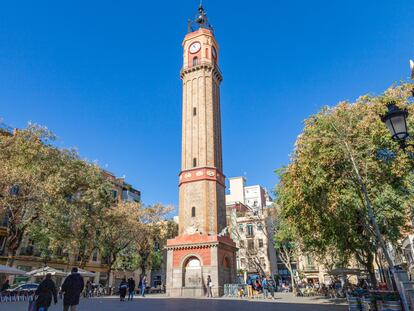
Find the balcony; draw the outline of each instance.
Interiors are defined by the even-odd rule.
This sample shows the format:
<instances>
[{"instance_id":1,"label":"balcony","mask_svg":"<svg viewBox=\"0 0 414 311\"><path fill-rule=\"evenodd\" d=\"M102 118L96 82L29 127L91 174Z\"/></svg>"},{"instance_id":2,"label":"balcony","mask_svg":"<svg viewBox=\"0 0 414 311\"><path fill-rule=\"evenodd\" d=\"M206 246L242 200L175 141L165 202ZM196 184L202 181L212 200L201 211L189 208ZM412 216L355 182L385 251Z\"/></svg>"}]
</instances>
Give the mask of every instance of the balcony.
<instances>
[{"instance_id":1,"label":"balcony","mask_svg":"<svg viewBox=\"0 0 414 311\"><path fill-rule=\"evenodd\" d=\"M318 271L318 267L315 265L310 264L306 264L305 266L304 264L303 270L306 272L311 272Z\"/></svg>"},{"instance_id":2,"label":"balcony","mask_svg":"<svg viewBox=\"0 0 414 311\"><path fill-rule=\"evenodd\" d=\"M203 61L197 64L198 65L184 67L182 68L180 74L181 78L183 78L185 74L189 73L190 72L198 70L203 68L211 70L212 72L216 77L219 81L222 81L222 74L217 64L215 64L210 61Z\"/></svg>"}]
</instances>

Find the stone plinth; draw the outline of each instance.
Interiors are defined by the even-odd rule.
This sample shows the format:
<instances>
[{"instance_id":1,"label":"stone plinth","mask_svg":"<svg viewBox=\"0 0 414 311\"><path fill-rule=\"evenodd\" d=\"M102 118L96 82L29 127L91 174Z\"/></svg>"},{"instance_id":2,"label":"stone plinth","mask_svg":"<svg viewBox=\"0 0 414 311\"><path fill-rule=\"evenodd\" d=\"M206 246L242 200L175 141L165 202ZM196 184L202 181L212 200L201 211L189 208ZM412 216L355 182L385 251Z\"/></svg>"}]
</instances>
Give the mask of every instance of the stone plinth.
<instances>
[{"instance_id":1,"label":"stone plinth","mask_svg":"<svg viewBox=\"0 0 414 311\"><path fill-rule=\"evenodd\" d=\"M229 237L216 235L212 236L197 234L182 236L167 241L167 274L166 287L167 295L173 297L198 297L207 295L207 279L210 274L213 286L212 288L213 296L221 296L223 293L223 285L227 283L233 283L236 278L236 245Z\"/></svg>"}]
</instances>

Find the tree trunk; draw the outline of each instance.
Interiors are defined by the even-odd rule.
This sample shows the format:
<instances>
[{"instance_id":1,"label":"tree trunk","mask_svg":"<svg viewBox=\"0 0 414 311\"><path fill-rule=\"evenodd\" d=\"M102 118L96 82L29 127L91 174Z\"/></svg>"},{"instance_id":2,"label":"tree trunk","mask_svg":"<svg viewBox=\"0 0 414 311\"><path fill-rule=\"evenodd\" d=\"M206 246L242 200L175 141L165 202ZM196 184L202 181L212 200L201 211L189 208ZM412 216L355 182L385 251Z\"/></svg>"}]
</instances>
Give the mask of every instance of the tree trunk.
<instances>
[{"instance_id":1,"label":"tree trunk","mask_svg":"<svg viewBox=\"0 0 414 311\"><path fill-rule=\"evenodd\" d=\"M290 261L287 267L291 276L291 280L292 292L294 294L296 294L296 289L295 278L294 276L292 267Z\"/></svg>"},{"instance_id":2,"label":"tree trunk","mask_svg":"<svg viewBox=\"0 0 414 311\"><path fill-rule=\"evenodd\" d=\"M366 267L368 271L372 286L374 287L372 288L377 288L377 281L375 273L374 264L374 255L370 252L368 252Z\"/></svg>"}]
</instances>

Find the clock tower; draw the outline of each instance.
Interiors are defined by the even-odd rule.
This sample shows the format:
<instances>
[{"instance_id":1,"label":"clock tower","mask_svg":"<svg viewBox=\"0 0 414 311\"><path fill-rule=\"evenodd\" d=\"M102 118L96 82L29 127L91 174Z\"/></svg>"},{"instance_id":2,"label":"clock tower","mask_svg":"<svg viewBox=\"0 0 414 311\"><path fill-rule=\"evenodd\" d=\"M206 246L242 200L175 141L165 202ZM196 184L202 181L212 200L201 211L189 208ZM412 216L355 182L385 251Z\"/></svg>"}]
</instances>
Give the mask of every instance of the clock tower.
<instances>
[{"instance_id":1,"label":"clock tower","mask_svg":"<svg viewBox=\"0 0 414 311\"><path fill-rule=\"evenodd\" d=\"M225 180L223 173L221 129L220 96L220 85L223 78L218 66L219 54L219 46L215 38L214 33L203 8L200 4L195 22L189 22L189 31L183 42L183 65L180 74L183 83L182 106L182 152L181 171L179 175L179 236L167 241L167 294L171 296L202 296L207 293L208 277L210 276L213 294L217 296L223 294L223 285L227 283L234 283L236 275L236 249L235 244L226 233Z\"/></svg>"}]
</instances>

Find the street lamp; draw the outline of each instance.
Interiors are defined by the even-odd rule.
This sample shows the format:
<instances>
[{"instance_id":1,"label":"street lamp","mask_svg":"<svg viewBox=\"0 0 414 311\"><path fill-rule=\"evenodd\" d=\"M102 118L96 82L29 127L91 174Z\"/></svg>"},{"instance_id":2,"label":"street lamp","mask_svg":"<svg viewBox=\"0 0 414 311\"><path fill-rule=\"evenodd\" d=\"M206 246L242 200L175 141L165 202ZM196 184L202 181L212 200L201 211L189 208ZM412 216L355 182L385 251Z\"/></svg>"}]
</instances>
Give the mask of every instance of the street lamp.
<instances>
[{"instance_id":1,"label":"street lamp","mask_svg":"<svg viewBox=\"0 0 414 311\"><path fill-rule=\"evenodd\" d=\"M407 124L406 119L408 115L407 109L401 109L395 105L396 104L392 102L387 105L389 111L385 115L380 118L386 125L391 135L392 139L400 143L402 149L405 149L406 145L406 140L409 136L407 129Z\"/></svg>"}]
</instances>

